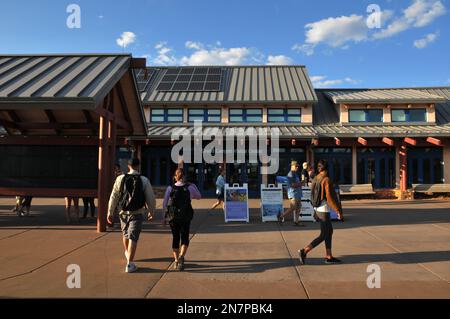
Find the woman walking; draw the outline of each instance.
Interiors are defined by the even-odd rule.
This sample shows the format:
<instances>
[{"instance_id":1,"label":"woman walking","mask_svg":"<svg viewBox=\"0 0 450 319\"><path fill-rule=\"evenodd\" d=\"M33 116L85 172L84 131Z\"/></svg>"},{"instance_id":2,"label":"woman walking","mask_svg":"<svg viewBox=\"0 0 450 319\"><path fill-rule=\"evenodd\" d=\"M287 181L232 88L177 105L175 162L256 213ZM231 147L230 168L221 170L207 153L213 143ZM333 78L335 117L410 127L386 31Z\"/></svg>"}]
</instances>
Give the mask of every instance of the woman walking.
<instances>
[{"instance_id":1,"label":"woman walking","mask_svg":"<svg viewBox=\"0 0 450 319\"><path fill-rule=\"evenodd\" d=\"M328 171L327 162L320 159L317 166L319 174L313 179L311 190L311 197L314 207L314 200L315 196L319 196L319 205L313 208L316 210L315 217L320 223L321 232L319 236L310 243L310 244L299 251L300 261L303 265L305 263L308 253L325 240L326 252L326 256L325 263L328 264L340 263L342 261L332 256L332 242L333 228L329 211L329 206L338 213L338 217L340 221L343 221L343 215L342 208L339 202L332 182L328 176Z\"/></svg>"},{"instance_id":2,"label":"woman walking","mask_svg":"<svg viewBox=\"0 0 450 319\"><path fill-rule=\"evenodd\" d=\"M189 238L190 226L194 213L191 203L191 199L201 199L201 195L197 187L193 184L185 183L183 169L180 168L175 171L174 178L175 183L167 188L163 202L163 209L165 212L165 218L164 223L165 225L168 221L171 228L173 238L172 245L174 260L174 268L180 271L184 270L185 258L189 244ZM181 243L181 250L180 247L180 241Z\"/></svg>"}]
</instances>

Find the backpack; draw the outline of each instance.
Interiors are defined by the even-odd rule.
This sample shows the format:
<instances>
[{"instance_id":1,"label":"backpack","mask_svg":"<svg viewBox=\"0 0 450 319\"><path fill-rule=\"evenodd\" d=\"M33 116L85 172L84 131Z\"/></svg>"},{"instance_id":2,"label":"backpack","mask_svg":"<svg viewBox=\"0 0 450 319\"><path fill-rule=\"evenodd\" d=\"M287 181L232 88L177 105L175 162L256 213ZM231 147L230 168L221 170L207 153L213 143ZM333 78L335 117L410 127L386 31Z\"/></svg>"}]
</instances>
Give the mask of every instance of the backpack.
<instances>
[{"instance_id":1,"label":"backpack","mask_svg":"<svg viewBox=\"0 0 450 319\"><path fill-rule=\"evenodd\" d=\"M169 222L175 221L178 222L190 222L193 217L193 209L191 203L190 191L188 190L189 184L184 184L186 185L180 186L172 185L172 189L170 193L169 200L167 206L166 215L168 218Z\"/></svg>"},{"instance_id":2,"label":"backpack","mask_svg":"<svg viewBox=\"0 0 450 319\"><path fill-rule=\"evenodd\" d=\"M313 182L311 188L311 201L312 207L316 208L320 206L322 201L322 191L323 193L322 186L322 182L325 177L322 177L320 180L316 178ZM325 201L326 199L326 194L324 197Z\"/></svg>"},{"instance_id":3,"label":"backpack","mask_svg":"<svg viewBox=\"0 0 450 319\"><path fill-rule=\"evenodd\" d=\"M126 174L123 178L121 182L120 194L119 201L119 208L123 211L136 211L144 207L145 203L145 197L141 175Z\"/></svg>"}]
</instances>

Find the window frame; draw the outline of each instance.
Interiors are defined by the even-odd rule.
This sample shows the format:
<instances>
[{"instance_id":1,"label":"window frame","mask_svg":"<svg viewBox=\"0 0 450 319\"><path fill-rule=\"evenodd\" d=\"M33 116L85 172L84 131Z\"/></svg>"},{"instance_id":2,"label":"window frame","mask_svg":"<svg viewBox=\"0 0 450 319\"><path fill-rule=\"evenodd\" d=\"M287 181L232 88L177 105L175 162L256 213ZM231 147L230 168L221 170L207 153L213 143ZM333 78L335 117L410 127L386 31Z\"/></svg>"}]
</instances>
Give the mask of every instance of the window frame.
<instances>
[{"instance_id":1,"label":"window frame","mask_svg":"<svg viewBox=\"0 0 450 319\"><path fill-rule=\"evenodd\" d=\"M396 123L426 123L428 120L428 113L426 108L412 108L410 109L401 108L397 109L391 109L391 122ZM412 110L420 110L424 112L424 120L422 121L411 121L410 112ZM395 121L393 116L393 112L396 111L405 111L405 121Z\"/></svg>"},{"instance_id":2,"label":"window frame","mask_svg":"<svg viewBox=\"0 0 450 319\"><path fill-rule=\"evenodd\" d=\"M302 123L302 113L301 108L267 108L267 123L285 123L283 122L290 123L295 123L299 124ZM270 120L270 114L269 114L271 110L282 110L282 114L278 115L273 115L271 116L278 117L283 117L283 121L278 121ZM294 110L299 111L299 119L298 121L294 121L289 119L291 117L295 115L289 115L289 110Z\"/></svg>"},{"instance_id":3,"label":"window frame","mask_svg":"<svg viewBox=\"0 0 450 319\"><path fill-rule=\"evenodd\" d=\"M222 109L220 108L189 108L187 112L188 112L187 117L188 123L194 123L195 121L196 120L191 120L191 116L190 111L193 110L202 111L203 114L195 115L191 115L194 116L199 117L203 117L202 122L205 123L221 123L222 115ZM209 117L219 117L219 121L211 121L210 122ZM209 114L209 111L219 111L218 115Z\"/></svg>"},{"instance_id":4,"label":"window frame","mask_svg":"<svg viewBox=\"0 0 450 319\"><path fill-rule=\"evenodd\" d=\"M184 109L182 108L154 108L150 109L150 123L159 124L166 124L179 123L183 123L184 121ZM155 116L162 117L163 117L163 121L154 121L153 118L154 114L152 113L155 111L161 111L162 109L163 113L164 114L157 115ZM169 121L169 116L181 116L181 120L179 121ZM178 114L174 115L169 115L169 111L170 111L173 110L181 111L181 115Z\"/></svg>"},{"instance_id":5,"label":"window frame","mask_svg":"<svg viewBox=\"0 0 450 319\"><path fill-rule=\"evenodd\" d=\"M231 123L239 124L240 123L262 123L263 121L263 109L261 108L230 108L228 114L228 122ZM231 112L229 112L233 110L241 110L242 112L242 121L233 121L231 120L232 116L240 116L238 115L231 115ZM259 116L261 117L261 121L248 121L248 117L252 117L255 116ZM248 110L258 110L260 111L260 115L254 115L248 114Z\"/></svg>"},{"instance_id":6,"label":"window frame","mask_svg":"<svg viewBox=\"0 0 450 319\"><path fill-rule=\"evenodd\" d=\"M349 109L348 112L348 122L351 123L384 123L384 110L379 108L368 109L364 109L357 108L353 109ZM350 113L353 111L363 111L364 113L364 120L362 121L352 121L351 118ZM370 121L369 118L369 112L374 110L379 111L381 111L381 121Z\"/></svg>"}]
</instances>

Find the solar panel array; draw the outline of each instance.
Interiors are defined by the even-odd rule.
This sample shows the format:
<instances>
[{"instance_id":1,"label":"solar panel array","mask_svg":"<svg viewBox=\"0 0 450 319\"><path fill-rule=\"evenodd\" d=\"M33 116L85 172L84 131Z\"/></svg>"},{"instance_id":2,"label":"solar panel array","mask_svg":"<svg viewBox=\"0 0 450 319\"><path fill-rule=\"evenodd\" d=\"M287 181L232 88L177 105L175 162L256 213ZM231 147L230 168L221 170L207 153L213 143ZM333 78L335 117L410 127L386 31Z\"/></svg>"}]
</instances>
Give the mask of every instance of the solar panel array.
<instances>
[{"instance_id":1,"label":"solar panel array","mask_svg":"<svg viewBox=\"0 0 450 319\"><path fill-rule=\"evenodd\" d=\"M158 91L220 91L221 87L223 70L219 67L184 67L182 68L171 68L167 69L157 88Z\"/></svg>"},{"instance_id":2,"label":"solar panel array","mask_svg":"<svg viewBox=\"0 0 450 319\"><path fill-rule=\"evenodd\" d=\"M136 77L136 79L138 87L138 90L141 92L145 91L147 89L148 85L152 79L156 72L156 70L154 69L141 69L137 72Z\"/></svg>"}]
</instances>

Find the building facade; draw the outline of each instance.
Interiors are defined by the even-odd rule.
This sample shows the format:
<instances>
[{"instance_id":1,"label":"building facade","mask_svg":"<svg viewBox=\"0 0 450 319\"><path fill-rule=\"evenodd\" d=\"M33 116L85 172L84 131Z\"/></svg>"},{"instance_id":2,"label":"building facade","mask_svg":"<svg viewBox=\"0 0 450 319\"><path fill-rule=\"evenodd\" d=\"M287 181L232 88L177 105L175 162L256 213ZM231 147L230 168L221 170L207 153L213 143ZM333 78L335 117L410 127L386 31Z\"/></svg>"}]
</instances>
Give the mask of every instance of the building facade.
<instances>
[{"instance_id":1,"label":"building facade","mask_svg":"<svg viewBox=\"0 0 450 319\"><path fill-rule=\"evenodd\" d=\"M227 182L249 183L250 195L258 196L261 183L272 183L277 175L286 175L291 160L314 164L321 158L329 161L329 173L336 184L372 184L375 190L394 189L405 191L414 184L427 184L450 183L450 87L419 88L359 89L314 89L304 66L228 66L224 67L157 67L135 70L136 78L149 128L148 136L140 151L143 162L143 171L156 187L170 184L173 171L179 166L184 166L190 181L195 183L206 196L213 196L215 189L215 181L220 167L225 168ZM280 133L279 152L279 169L277 173L268 175L261 174L262 163L253 163L248 160L253 150L247 139L242 141L246 147L246 160L242 162L224 160L218 163L175 163L171 160L172 134L182 127L193 133L195 121L202 122L204 135L218 130L224 134L228 128L241 128L246 131L261 128L278 128ZM236 150L228 150L224 145L224 152Z\"/></svg>"}]
</instances>

